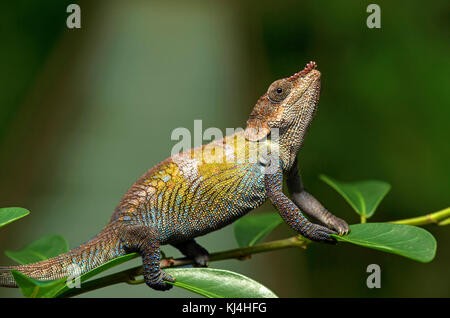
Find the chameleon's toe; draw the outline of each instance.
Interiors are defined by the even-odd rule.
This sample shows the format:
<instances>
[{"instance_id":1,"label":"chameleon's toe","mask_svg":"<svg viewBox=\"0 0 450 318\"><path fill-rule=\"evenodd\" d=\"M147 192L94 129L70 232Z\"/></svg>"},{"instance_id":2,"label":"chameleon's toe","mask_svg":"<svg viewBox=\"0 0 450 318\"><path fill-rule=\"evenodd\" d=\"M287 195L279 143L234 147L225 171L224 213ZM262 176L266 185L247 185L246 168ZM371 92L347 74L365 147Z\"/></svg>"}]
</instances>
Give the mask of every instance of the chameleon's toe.
<instances>
[{"instance_id":1,"label":"chameleon's toe","mask_svg":"<svg viewBox=\"0 0 450 318\"><path fill-rule=\"evenodd\" d=\"M310 228L304 233L301 234L312 241L321 242L332 244L336 244L336 239L329 234L336 234L338 233L326 227L319 225L315 224L311 224Z\"/></svg>"},{"instance_id":2,"label":"chameleon's toe","mask_svg":"<svg viewBox=\"0 0 450 318\"><path fill-rule=\"evenodd\" d=\"M348 234L350 231L349 224L348 226L347 222L333 215L333 219L332 217L327 223L327 227L333 230L334 230L341 236Z\"/></svg>"},{"instance_id":3,"label":"chameleon's toe","mask_svg":"<svg viewBox=\"0 0 450 318\"><path fill-rule=\"evenodd\" d=\"M171 289L173 286L169 284L162 280L160 281L146 282L146 284L150 287L155 290L161 291L165 291Z\"/></svg>"},{"instance_id":4,"label":"chameleon's toe","mask_svg":"<svg viewBox=\"0 0 450 318\"><path fill-rule=\"evenodd\" d=\"M197 255L194 257L195 267L207 267L209 263L210 259L210 257L209 253L205 253L207 254L201 254Z\"/></svg>"},{"instance_id":5,"label":"chameleon's toe","mask_svg":"<svg viewBox=\"0 0 450 318\"><path fill-rule=\"evenodd\" d=\"M188 258L193 259L195 267L207 267L210 259L210 255L208 251L203 247L198 244L195 240L191 240L181 243L171 244L177 248Z\"/></svg>"},{"instance_id":6,"label":"chameleon's toe","mask_svg":"<svg viewBox=\"0 0 450 318\"><path fill-rule=\"evenodd\" d=\"M168 282L175 282L175 278L172 276L168 274L163 271L160 271L160 275L156 278L150 279L146 279L146 284L150 287L156 290L163 291L169 290L173 287L172 285L167 283Z\"/></svg>"}]
</instances>

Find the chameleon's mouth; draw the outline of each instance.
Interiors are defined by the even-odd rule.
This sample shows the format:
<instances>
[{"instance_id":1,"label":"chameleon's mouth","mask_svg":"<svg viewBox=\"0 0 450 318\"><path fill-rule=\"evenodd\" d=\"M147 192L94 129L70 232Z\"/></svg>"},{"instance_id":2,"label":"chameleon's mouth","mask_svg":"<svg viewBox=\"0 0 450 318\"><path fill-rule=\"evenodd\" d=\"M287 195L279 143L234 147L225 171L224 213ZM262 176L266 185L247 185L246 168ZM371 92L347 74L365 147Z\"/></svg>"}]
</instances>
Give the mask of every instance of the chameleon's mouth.
<instances>
[{"instance_id":1,"label":"chameleon's mouth","mask_svg":"<svg viewBox=\"0 0 450 318\"><path fill-rule=\"evenodd\" d=\"M310 91L312 89L319 93L321 84L320 83L321 73L317 69L317 64L313 61L309 61L304 68L304 69L287 78L287 80L292 81L300 80L304 83L306 80L306 87L298 98L297 102L304 96L306 92ZM318 94L312 94L316 100L314 104L314 115L317 108L318 98Z\"/></svg>"},{"instance_id":2,"label":"chameleon's mouth","mask_svg":"<svg viewBox=\"0 0 450 318\"><path fill-rule=\"evenodd\" d=\"M312 105L313 103L313 108L311 117L311 121L314 118L317 112L318 107L319 97L321 85L320 74L318 77L311 81L308 87L305 91L305 92L311 90L313 91L313 93L311 97Z\"/></svg>"},{"instance_id":3,"label":"chameleon's mouth","mask_svg":"<svg viewBox=\"0 0 450 318\"><path fill-rule=\"evenodd\" d=\"M313 62L309 62L306 66L302 71L295 74L291 77L297 76L298 77L304 77L302 80L306 85L295 103L300 103L303 99L302 103L306 103L308 105L307 110L311 121L315 116L317 111L320 92L321 86L321 73L316 69L317 65Z\"/></svg>"},{"instance_id":4,"label":"chameleon's mouth","mask_svg":"<svg viewBox=\"0 0 450 318\"><path fill-rule=\"evenodd\" d=\"M309 90L314 92L310 94L309 98L315 99L314 106L315 110L317 107L319 94L321 86L321 74L315 67L316 65L313 61L307 64L304 70L295 74L291 78L297 75L297 78L301 76L304 77L308 77L306 84L306 86L301 93L296 102L300 101ZM312 62L315 68L308 67ZM307 80L305 78L303 81ZM305 72L302 74L300 73Z\"/></svg>"}]
</instances>

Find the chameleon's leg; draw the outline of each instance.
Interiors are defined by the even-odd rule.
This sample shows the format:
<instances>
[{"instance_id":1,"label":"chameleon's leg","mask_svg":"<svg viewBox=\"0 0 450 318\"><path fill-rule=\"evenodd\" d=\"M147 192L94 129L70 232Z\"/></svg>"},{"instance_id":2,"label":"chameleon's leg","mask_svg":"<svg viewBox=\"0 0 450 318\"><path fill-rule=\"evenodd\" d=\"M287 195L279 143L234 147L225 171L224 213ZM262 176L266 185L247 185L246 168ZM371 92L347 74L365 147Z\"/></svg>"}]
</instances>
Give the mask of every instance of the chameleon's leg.
<instances>
[{"instance_id":1,"label":"chameleon's leg","mask_svg":"<svg viewBox=\"0 0 450 318\"><path fill-rule=\"evenodd\" d=\"M337 234L337 233L323 226L311 223L306 217L304 217L299 209L282 191L282 171L278 171L274 173L265 175L265 186L267 195L271 200L279 212L281 216L288 225L303 236L313 241L330 243L334 243L337 241L329 234Z\"/></svg>"},{"instance_id":2,"label":"chameleon's leg","mask_svg":"<svg viewBox=\"0 0 450 318\"><path fill-rule=\"evenodd\" d=\"M172 286L164 281L174 282L176 280L173 277L161 270L160 265L159 233L159 232L155 227L141 226L130 226L126 225L121 228L120 235L122 241L127 251L132 252L137 252L141 255L143 263L143 274L146 284L150 287L156 290L167 290L173 287Z\"/></svg>"},{"instance_id":3,"label":"chameleon's leg","mask_svg":"<svg viewBox=\"0 0 450 318\"><path fill-rule=\"evenodd\" d=\"M210 256L207 250L201 246L193 239L188 241L180 243L172 244L175 247L184 255L189 258L193 259L197 267L207 267L210 257Z\"/></svg>"},{"instance_id":4,"label":"chameleon's leg","mask_svg":"<svg viewBox=\"0 0 450 318\"><path fill-rule=\"evenodd\" d=\"M327 227L336 231L341 235L347 234L349 231L349 226L345 221L330 213L319 201L306 191L304 189L302 184L301 177L298 171L297 161L296 159L288 175L287 184L293 200L296 205L305 213L315 218Z\"/></svg>"}]
</instances>

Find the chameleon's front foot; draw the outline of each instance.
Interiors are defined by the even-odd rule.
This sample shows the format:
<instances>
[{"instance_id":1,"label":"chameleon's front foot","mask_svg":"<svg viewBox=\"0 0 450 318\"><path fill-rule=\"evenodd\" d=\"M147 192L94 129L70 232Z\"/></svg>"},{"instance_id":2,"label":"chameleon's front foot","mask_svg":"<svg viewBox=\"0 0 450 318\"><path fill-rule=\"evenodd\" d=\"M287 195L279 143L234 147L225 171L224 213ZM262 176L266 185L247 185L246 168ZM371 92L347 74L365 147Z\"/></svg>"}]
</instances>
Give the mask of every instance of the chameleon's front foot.
<instances>
[{"instance_id":1,"label":"chameleon's front foot","mask_svg":"<svg viewBox=\"0 0 450 318\"><path fill-rule=\"evenodd\" d=\"M332 244L336 244L336 239L329 234L336 234L338 233L326 227L312 223L309 222L303 226L299 231L301 235L308 239L312 241L318 242L322 242Z\"/></svg>"},{"instance_id":2,"label":"chameleon's front foot","mask_svg":"<svg viewBox=\"0 0 450 318\"><path fill-rule=\"evenodd\" d=\"M265 183L267 191L267 195L278 210L281 216L287 224L307 239L318 242L322 242L334 244L336 243L336 239L329 234L336 234L338 233L326 227L312 223L304 217L297 205L288 198L282 191L282 173L280 170L278 173L272 174L267 174L265 177ZM305 200L298 200L301 203Z\"/></svg>"},{"instance_id":3,"label":"chameleon's front foot","mask_svg":"<svg viewBox=\"0 0 450 318\"><path fill-rule=\"evenodd\" d=\"M170 289L173 287L172 285L167 283L167 281L170 282L174 283L175 282L175 278L158 268L154 270L160 272L155 275L145 275L144 273L144 279L146 284L153 289L161 291L165 291Z\"/></svg>"},{"instance_id":4,"label":"chameleon's front foot","mask_svg":"<svg viewBox=\"0 0 450 318\"><path fill-rule=\"evenodd\" d=\"M350 231L349 224L348 226L347 222L342 219L331 214L330 213L329 219L325 220L325 224L328 228L333 230L335 231L341 236L348 234Z\"/></svg>"}]
</instances>

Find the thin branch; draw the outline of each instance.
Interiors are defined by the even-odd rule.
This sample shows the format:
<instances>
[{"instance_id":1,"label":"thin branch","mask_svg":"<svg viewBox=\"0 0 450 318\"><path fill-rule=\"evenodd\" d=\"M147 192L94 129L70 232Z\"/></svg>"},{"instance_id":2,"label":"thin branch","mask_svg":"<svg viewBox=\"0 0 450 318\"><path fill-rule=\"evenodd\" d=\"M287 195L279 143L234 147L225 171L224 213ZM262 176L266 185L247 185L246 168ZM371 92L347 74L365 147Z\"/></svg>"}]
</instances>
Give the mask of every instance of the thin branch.
<instances>
[{"instance_id":1,"label":"thin branch","mask_svg":"<svg viewBox=\"0 0 450 318\"><path fill-rule=\"evenodd\" d=\"M254 254L294 247L306 248L310 241L300 236L295 236L288 238L259 244L252 246L240 248L210 254L210 262L231 259L236 259L243 260L249 258ZM121 283L136 284L144 283L144 279L136 280L137 277L142 275L142 266L139 266L112 274L82 283L82 288L74 288L58 297L71 297L95 290L105 287ZM424 225L433 223L442 225L447 224L450 217L450 207L440 211L423 216L407 219L392 221L390 223L414 225ZM195 264L192 259L184 258L174 259L170 258L161 259L160 268L177 267Z\"/></svg>"},{"instance_id":2,"label":"thin branch","mask_svg":"<svg viewBox=\"0 0 450 318\"><path fill-rule=\"evenodd\" d=\"M402 224L415 225L423 225L435 223L435 224L446 225L444 224L448 221L443 221L450 217L450 207L430 214L428 214L423 216L412 218L395 221L391 221L390 223Z\"/></svg>"},{"instance_id":3,"label":"thin branch","mask_svg":"<svg viewBox=\"0 0 450 318\"><path fill-rule=\"evenodd\" d=\"M305 248L311 241L308 240L299 236L295 236L288 238L259 244L252 246L234 249L220 252L212 253L210 256L210 262L231 259L237 259L241 260L249 258L254 254L277 250L294 247L300 247ZM71 297L85 293L94 290L121 283L138 284L143 283L143 280L136 280L135 278L142 275L142 266L139 266L129 269L96 279L82 283L82 288L73 288L58 297ZM184 258L173 259L171 258L167 258L160 261L160 268L177 267L189 265L193 265L194 261L192 259Z\"/></svg>"}]
</instances>

